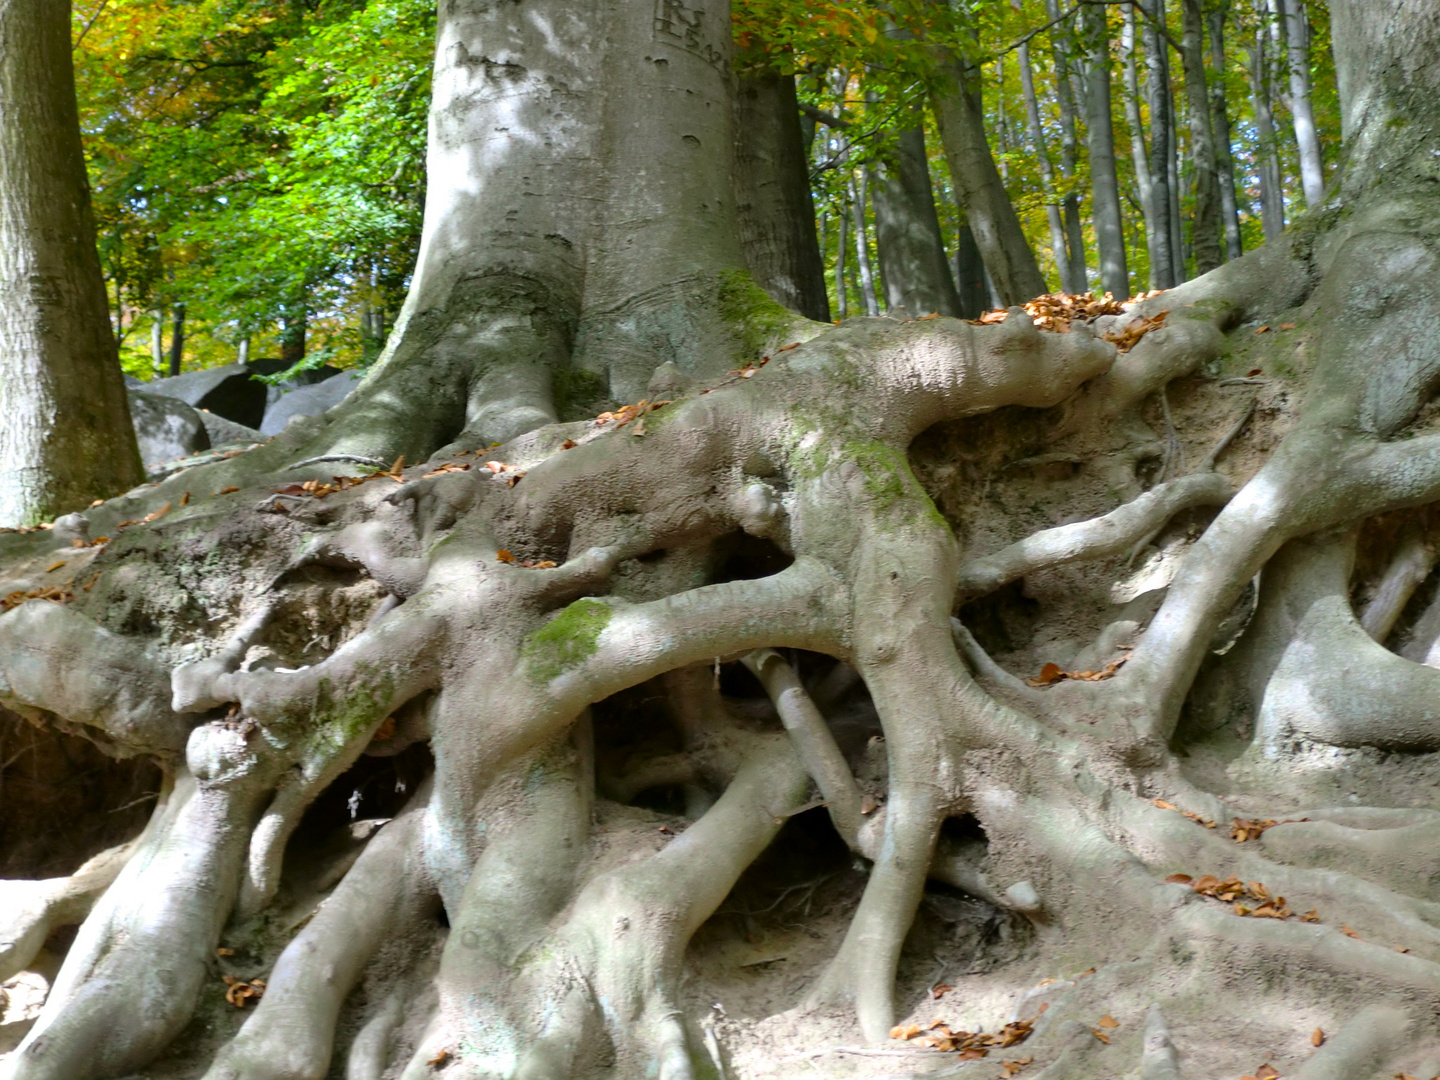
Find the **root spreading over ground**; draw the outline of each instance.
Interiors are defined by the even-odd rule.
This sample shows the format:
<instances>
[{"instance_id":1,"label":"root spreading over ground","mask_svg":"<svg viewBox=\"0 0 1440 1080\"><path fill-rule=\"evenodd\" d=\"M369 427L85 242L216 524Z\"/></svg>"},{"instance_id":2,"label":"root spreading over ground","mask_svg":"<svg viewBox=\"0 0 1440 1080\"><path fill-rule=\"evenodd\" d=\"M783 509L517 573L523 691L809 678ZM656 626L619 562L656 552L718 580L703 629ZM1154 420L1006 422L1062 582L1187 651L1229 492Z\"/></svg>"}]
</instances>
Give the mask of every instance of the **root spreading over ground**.
<instances>
[{"instance_id":1,"label":"root spreading over ground","mask_svg":"<svg viewBox=\"0 0 1440 1080\"><path fill-rule=\"evenodd\" d=\"M1440 595L1433 577L1440 452L1431 393L1440 381L1440 262L1432 238L1397 229L1391 202L1312 227L1131 309L1042 328L1018 307L1001 322L866 319L801 328L743 367L704 379L662 367L647 400L601 419L544 424L497 446L437 435L424 462L368 467L332 448L364 442L344 408L243 454L193 467L44 529L0 538L0 702L47 730L83 734L113 757L159 761L163 778L148 825L65 877L0 882L0 973L28 1027L0 1068L7 1080L204 1076L208 1080L789 1076L1172 1077L1272 1070L1309 1079L1440 1072L1440 811L1434 795L1440 736Z\"/></svg>"}]
</instances>

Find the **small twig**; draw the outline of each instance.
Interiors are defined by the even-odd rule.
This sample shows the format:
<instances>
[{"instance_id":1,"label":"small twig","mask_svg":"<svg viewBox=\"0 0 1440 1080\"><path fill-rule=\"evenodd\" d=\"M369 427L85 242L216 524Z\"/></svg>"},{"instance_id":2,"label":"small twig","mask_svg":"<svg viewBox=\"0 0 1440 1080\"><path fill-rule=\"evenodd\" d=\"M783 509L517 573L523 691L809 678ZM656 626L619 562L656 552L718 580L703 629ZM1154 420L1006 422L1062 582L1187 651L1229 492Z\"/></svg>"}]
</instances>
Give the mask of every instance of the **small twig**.
<instances>
[{"instance_id":1,"label":"small twig","mask_svg":"<svg viewBox=\"0 0 1440 1080\"><path fill-rule=\"evenodd\" d=\"M1209 471L1213 470L1219 457L1248 423L1255 411L1258 403L1258 399L1252 399L1248 407L1239 419L1209 453L1202 462L1199 471Z\"/></svg>"},{"instance_id":2,"label":"small twig","mask_svg":"<svg viewBox=\"0 0 1440 1080\"><path fill-rule=\"evenodd\" d=\"M346 462L376 467L384 469L389 467L389 463L378 459L366 456L353 454L332 454L313 457L292 464L286 467L286 471L293 471L309 465L333 462Z\"/></svg>"}]
</instances>

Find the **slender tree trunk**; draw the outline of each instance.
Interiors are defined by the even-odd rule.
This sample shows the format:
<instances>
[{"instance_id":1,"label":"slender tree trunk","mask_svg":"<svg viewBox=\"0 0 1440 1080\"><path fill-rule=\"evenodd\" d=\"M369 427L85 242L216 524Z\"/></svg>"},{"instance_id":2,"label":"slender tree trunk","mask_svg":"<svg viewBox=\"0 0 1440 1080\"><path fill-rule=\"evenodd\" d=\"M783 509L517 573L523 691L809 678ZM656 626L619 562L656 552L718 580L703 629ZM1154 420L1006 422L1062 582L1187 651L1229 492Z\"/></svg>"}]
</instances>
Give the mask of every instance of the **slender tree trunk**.
<instances>
[{"instance_id":1,"label":"slender tree trunk","mask_svg":"<svg viewBox=\"0 0 1440 1080\"><path fill-rule=\"evenodd\" d=\"M1195 202L1192 237L1197 276L1217 267L1222 263L1220 239L1222 209L1217 156L1205 70L1205 28L1201 0L1181 0L1183 26L1182 53L1191 149L1195 181Z\"/></svg>"},{"instance_id":2,"label":"slender tree trunk","mask_svg":"<svg viewBox=\"0 0 1440 1080\"><path fill-rule=\"evenodd\" d=\"M852 212L855 226L855 238L860 294L866 316L875 317L879 315L879 305L868 245L868 231L866 221L868 193L868 171L861 169L858 181L853 175L849 182Z\"/></svg>"},{"instance_id":3,"label":"slender tree trunk","mask_svg":"<svg viewBox=\"0 0 1440 1080\"><path fill-rule=\"evenodd\" d=\"M1100 259L1102 287L1119 299L1129 295L1129 278L1115 157L1112 117L1112 97L1106 8L1093 6L1082 9L1085 105L1087 137L1094 204L1093 219Z\"/></svg>"},{"instance_id":4,"label":"slender tree trunk","mask_svg":"<svg viewBox=\"0 0 1440 1080\"><path fill-rule=\"evenodd\" d=\"M1308 208L1319 207L1324 195L1324 168L1312 103L1309 46L1309 25L1303 0L1281 0L1284 8L1288 58L1290 105L1298 153L1302 186Z\"/></svg>"},{"instance_id":5,"label":"slender tree trunk","mask_svg":"<svg viewBox=\"0 0 1440 1080\"><path fill-rule=\"evenodd\" d=\"M817 321L830 321L823 264L816 234L815 219L794 77L767 70L739 77L735 99L735 177L736 213L741 247L747 265L758 284L779 303Z\"/></svg>"},{"instance_id":6,"label":"slender tree trunk","mask_svg":"<svg viewBox=\"0 0 1440 1080\"><path fill-rule=\"evenodd\" d=\"M1067 188L1062 206L1069 262L1061 271L1062 290L1069 294L1082 293L1088 291L1088 276L1083 228L1079 207L1079 196L1074 187L1077 174L1078 156L1077 115L1075 85L1070 64L1071 36L1060 18L1059 0L1046 0L1048 17L1057 22L1051 32L1052 60L1061 133L1060 174Z\"/></svg>"},{"instance_id":7,"label":"slender tree trunk","mask_svg":"<svg viewBox=\"0 0 1440 1080\"><path fill-rule=\"evenodd\" d=\"M1164 25L1165 12L1163 0L1148 0L1145 13L1146 84L1151 134L1149 172L1151 183L1152 202L1149 217L1155 224L1155 237L1150 247L1152 261L1151 288L1168 289L1177 284L1175 251L1179 239L1174 227L1171 213L1173 172L1171 151L1173 124L1169 80L1167 44L1159 28Z\"/></svg>"},{"instance_id":8,"label":"slender tree trunk","mask_svg":"<svg viewBox=\"0 0 1440 1080\"><path fill-rule=\"evenodd\" d=\"M1128 5L1123 8L1122 55L1126 118L1130 136L1133 165L1145 229L1149 269L1150 288L1158 288L1156 267L1169 265L1168 251L1162 252L1164 237L1155 213L1155 195L1140 106L1140 89L1136 56L1137 34L1137 16L1135 7Z\"/></svg>"},{"instance_id":9,"label":"slender tree trunk","mask_svg":"<svg viewBox=\"0 0 1440 1080\"><path fill-rule=\"evenodd\" d=\"M1254 0L1257 23L1253 45L1250 54L1250 75L1253 113L1255 118L1262 225L1266 240L1273 240L1283 232L1285 221L1282 182L1272 101L1272 68L1270 62L1270 13L1265 0Z\"/></svg>"},{"instance_id":10,"label":"slender tree trunk","mask_svg":"<svg viewBox=\"0 0 1440 1080\"><path fill-rule=\"evenodd\" d=\"M1220 190L1223 229L1227 259L1237 259L1243 252L1240 224L1225 76L1226 58L1224 47L1224 28L1231 0L1220 0L1206 13L1210 61L1215 76L1210 83L1212 128L1215 143Z\"/></svg>"},{"instance_id":11,"label":"slender tree trunk","mask_svg":"<svg viewBox=\"0 0 1440 1080\"><path fill-rule=\"evenodd\" d=\"M303 360L306 354L308 327L308 313L303 304L295 304L288 308L281 317L280 346L280 358L287 366L296 364Z\"/></svg>"},{"instance_id":12,"label":"slender tree trunk","mask_svg":"<svg viewBox=\"0 0 1440 1080\"><path fill-rule=\"evenodd\" d=\"M164 312L158 309L152 313L151 336L151 343L152 363L154 374L158 377L165 373L167 365L167 360L164 345Z\"/></svg>"},{"instance_id":13,"label":"slender tree trunk","mask_svg":"<svg viewBox=\"0 0 1440 1080\"><path fill-rule=\"evenodd\" d=\"M961 56L949 54L942 58L941 71L932 100L956 196L976 239L987 267L1004 304L1020 303L1046 291L1045 281L1004 185L989 146L980 96L978 69Z\"/></svg>"},{"instance_id":14,"label":"slender tree trunk","mask_svg":"<svg viewBox=\"0 0 1440 1080\"><path fill-rule=\"evenodd\" d=\"M879 170L874 196L877 245L888 308L905 310L912 317L935 312L951 316L958 315L959 305L941 233L928 166L923 128L914 125L899 132L892 157Z\"/></svg>"},{"instance_id":15,"label":"slender tree trunk","mask_svg":"<svg viewBox=\"0 0 1440 1080\"><path fill-rule=\"evenodd\" d=\"M168 365L169 375L173 377L181 373L183 362L183 353L185 337L186 307L184 303L178 303L172 308L171 317L171 335Z\"/></svg>"},{"instance_id":16,"label":"slender tree trunk","mask_svg":"<svg viewBox=\"0 0 1440 1080\"><path fill-rule=\"evenodd\" d=\"M0 0L0 418L0 527L32 525L136 485L143 476L108 311L108 302L97 251L79 128L70 51L70 4L61 0Z\"/></svg>"},{"instance_id":17,"label":"slender tree trunk","mask_svg":"<svg viewBox=\"0 0 1440 1080\"><path fill-rule=\"evenodd\" d=\"M237 347L237 351L236 362L243 365L248 363L250 359L250 354L251 338L247 335L239 340Z\"/></svg>"},{"instance_id":18,"label":"slender tree trunk","mask_svg":"<svg viewBox=\"0 0 1440 1080\"><path fill-rule=\"evenodd\" d=\"M973 233L968 223L962 223L958 231L958 239L955 260L955 271L960 302L961 317L969 319L978 318L989 306L989 291L983 259Z\"/></svg>"},{"instance_id":19,"label":"slender tree trunk","mask_svg":"<svg viewBox=\"0 0 1440 1080\"><path fill-rule=\"evenodd\" d=\"M1018 66L1032 142L1047 194L1046 211L1053 257L1058 275L1062 278L1061 290L1067 292L1067 284L1069 256L1067 249L1061 202L1056 196L1056 178L1041 119L1028 43L1022 43L1018 50Z\"/></svg>"},{"instance_id":20,"label":"slender tree trunk","mask_svg":"<svg viewBox=\"0 0 1440 1080\"><path fill-rule=\"evenodd\" d=\"M848 237L849 216L846 208L842 208L837 216L836 233L836 258L834 272L834 277L836 296L836 320L843 320L848 317L848 298L845 274Z\"/></svg>"}]
</instances>

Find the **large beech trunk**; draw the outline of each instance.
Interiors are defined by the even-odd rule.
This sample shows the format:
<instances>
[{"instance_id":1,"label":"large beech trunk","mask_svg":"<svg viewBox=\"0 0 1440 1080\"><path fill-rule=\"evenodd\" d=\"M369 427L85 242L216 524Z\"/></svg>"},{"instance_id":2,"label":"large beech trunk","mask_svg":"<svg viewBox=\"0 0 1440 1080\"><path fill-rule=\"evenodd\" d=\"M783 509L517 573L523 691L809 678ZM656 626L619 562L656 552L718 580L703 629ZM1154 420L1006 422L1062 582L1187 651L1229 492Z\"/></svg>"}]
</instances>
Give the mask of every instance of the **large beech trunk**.
<instances>
[{"instance_id":1,"label":"large beech trunk","mask_svg":"<svg viewBox=\"0 0 1440 1080\"><path fill-rule=\"evenodd\" d=\"M625 263L609 246L644 230L683 238L700 208L684 199L599 208L557 243L541 210L495 179L496 213L484 216L483 184L438 186L431 221L462 202L494 230L471 242L433 224L416 290L449 273L457 336L417 299L362 399L242 454L193 466L46 529L0 536L0 703L32 722L86 735L112 755L154 758L166 774L147 828L60 878L0 881L0 979L30 967L81 922L22 1045L0 1063L4 1080L87 1080L135 1075L223 1080L569 1080L970 1074L975 1030L987 1032L985 1077L1007 1060L1048 1080L1189 1075L1432 1076L1440 1069L1440 811L1432 804L1440 758L1433 534L1440 497L1440 278L1434 162L1440 142L1440 13L1404 0L1335 0L1332 10L1347 146L1334 209L1222 268L1121 311L1037 325L1018 308L1000 323L866 317L827 327L786 312L726 259L655 249L656 262L694 271L685 290L632 266L634 296L566 337L532 305L595 261ZM510 80L512 132L553 92L623 84L661 95L684 56L704 65L708 7L619 5L605 26L564 21L574 6L519 0L488 42L445 27L441 53ZM376 410L486 411L462 362L541 362L544 342L579 356L607 349L609 379L651 386L644 408L536 426L494 447L483 422L409 430L410 465L337 458L334 447L376 438ZM544 186L597 146L553 121L551 174L539 141L500 139L491 89L471 101L484 138L529 160L515 181ZM707 371L671 358L705 318L754 350ZM710 137L685 95L637 139L672 154ZM435 153L468 154L457 96L441 86ZM648 348L649 379L628 375L618 343ZM520 267L491 293L475 268ZM30 594L74 584L64 603Z\"/></svg>"},{"instance_id":2,"label":"large beech trunk","mask_svg":"<svg viewBox=\"0 0 1440 1080\"><path fill-rule=\"evenodd\" d=\"M6 0L0 4L0 418L0 527L27 526L85 506L93 499L116 494L144 480L120 370L98 255L79 131L70 52L69 3L62 0Z\"/></svg>"},{"instance_id":3,"label":"large beech trunk","mask_svg":"<svg viewBox=\"0 0 1440 1080\"><path fill-rule=\"evenodd\" d=\"M912 316L934 313L956 317L961 312L941 233L927 159L924 130L918 126L904 128L896 134L894 151L878 172L874 195L877 246L888 307Z\"/></svg>"}]
</instances>

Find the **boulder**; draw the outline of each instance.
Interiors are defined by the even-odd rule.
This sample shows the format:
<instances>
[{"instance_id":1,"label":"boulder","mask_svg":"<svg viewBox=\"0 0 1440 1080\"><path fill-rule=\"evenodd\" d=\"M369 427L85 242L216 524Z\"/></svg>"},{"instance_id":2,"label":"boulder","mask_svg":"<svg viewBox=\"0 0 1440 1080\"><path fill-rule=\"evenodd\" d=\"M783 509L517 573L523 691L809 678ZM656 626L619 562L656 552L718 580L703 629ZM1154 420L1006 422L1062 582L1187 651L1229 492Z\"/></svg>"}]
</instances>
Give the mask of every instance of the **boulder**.
<instances>
[{"instance_id":1,"label":"boulder","mask_svg":"<svg viewBox=\"0 0 1440 1080\"><path fill-rule=\"evenodd\" d=\"M154 466L206 450L212 443L201 413L182 401L172 397L149 393L131 388L129 392L130 411L142 459L148 473L154 470Z\"/></svg>"},{"instance_id":2,"label":"boulder","mask_svg":"<svg viewBox=\"0 0 1440 1080\"><path fill-rule=\"evenodd\" d=\"M255 429L232 421L207 410L200 410L199 415L209 437L210 446L217 447L227 444L250 444L268 441L268 437Z\"/></svg>"},{"instance_id":3,"label":"boulder","mask_svg":"<svg viewBox=\"0 0 1440 1080\"><path fill-rule=\"evenodd\" d=\"M237 363L221 367L199 370L149 382L145 388L147 392L177 399L198 409L206 409L219 416L250 428L258 428L264 418L267 394L267 385L252 378L252 368Z\"/></svg>"},{"instance_id":4,"label":"boulder","mask_svg":"<svg viewBox=\"0 0 1440 1080\"><path fill-rule=\"evenodd\" d=\"M266 410L258 429L267 437L280 433L293 417L319 415L343 401L364 377L364 371L340 371L321 382L290 389L281 394Z\"/></svg>"}]
</instances>

